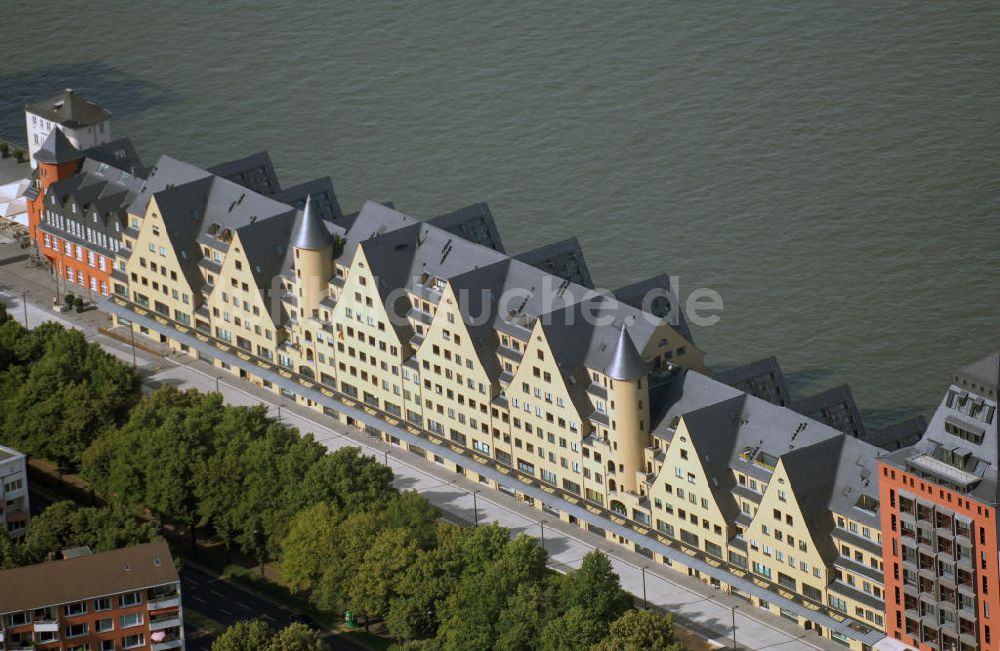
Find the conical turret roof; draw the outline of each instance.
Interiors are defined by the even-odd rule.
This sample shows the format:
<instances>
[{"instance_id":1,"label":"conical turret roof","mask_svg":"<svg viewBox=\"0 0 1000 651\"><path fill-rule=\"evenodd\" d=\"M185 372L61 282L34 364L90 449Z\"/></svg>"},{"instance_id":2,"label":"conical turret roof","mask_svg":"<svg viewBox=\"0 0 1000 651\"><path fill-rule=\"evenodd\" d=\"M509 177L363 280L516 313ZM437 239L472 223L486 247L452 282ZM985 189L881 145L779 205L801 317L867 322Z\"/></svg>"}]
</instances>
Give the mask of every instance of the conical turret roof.
<instances>
[{"instance_id":1,"label":"conical turret roof","mask_svg":"<svg viewBox=\"0 0 1000 651\"><path fill-rule=\"evenodd\" d=\"M50 164L59 164L83 158L83 154L72 145L60 128L54 126L50 133L40 148L34 155L35 161Z\"/></svg>"},{"instance_id":2,"label":"conical turret roof","mask_svg":"<svg viewBox=\"0 0 1000 651\"><path fill-rule=\"evenodd\" d=\"M333 237L323 222L319 212L313 205L310 195L306 200L302 216L292 238L292 247L309 250L321 249L332 245Z\"/></svg>"},{"instance_id":3,"label":"conical turret roof","mask_svg":"<svg viewBox=\"0 0 1000 651\"><path fill-rule=\"evenodd\" d=\"M605 375L613 379L631 381L641 378L647 374L648 368L642 359L627 331L625 324L623 323L610 360L605 369Z\"/></svg>"}]
</instances>

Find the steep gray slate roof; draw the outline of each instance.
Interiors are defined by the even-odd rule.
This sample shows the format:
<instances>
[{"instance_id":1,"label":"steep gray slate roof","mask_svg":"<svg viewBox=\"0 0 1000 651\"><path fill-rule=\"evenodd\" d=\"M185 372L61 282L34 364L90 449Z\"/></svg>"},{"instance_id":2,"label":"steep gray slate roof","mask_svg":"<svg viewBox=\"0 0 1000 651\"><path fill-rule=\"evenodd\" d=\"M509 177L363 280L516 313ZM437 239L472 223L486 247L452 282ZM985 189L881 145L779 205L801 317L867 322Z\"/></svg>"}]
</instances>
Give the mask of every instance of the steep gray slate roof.
<instances>
[{"instance_id":1,"label":"steep gray slate roof","mask_svg":"<svg viewBox=\"0 0 1000 651\"><path fill-rule=\"evenodd\" d=\"M154 194L168 188L185 184L199 179L203 179L211 176L206 170L163 154L153 167L138 193L128 208L129 214L145 215L150 197Z\"/></svg>"},{"instance_id":2,"label":"steep gray slate roof","mask_svg":"<svg viewBox=\"0 0 1000 651\"><path fill-rule=\"evenodd\" d=\"M89 159L95 160L144 179L148 174L150 170L144 166L131 140L127 137L122 137L90 148L84 151L84 155Z\"/></svg>"},{"instance_id":3,"label":"steep gray slate roof","mask_svg":"<svg viewBox=\"0 0 1000 651\"><path fill-rule=\"evenodd\" d=\"M739 512L739 507L731 492L735 484L733 468L741 469L752 475L765 477L763 469L757 467L756 462L774 466L781 455L831 438L842 437L841 433L820 423L806 418L786 408L776 406L760 399L741 393L735 397L696 410L683 415L692 442L707 473L724 517L733 519Z\"/></svg>"},{"instance_id":4,"label":"steep gray slate roof","mask_svg":"<svg viewBox=\"0 0 1000 651\"><path fill-rule=\"evenodd\" d=\"M498 228L487 204L483 202L474 204L430 219L426 222L469 241L505 253Z\"/></svg>"},{"instance_id":5,"label":"steep gray slate roof","mask_svg":"<svg viewBox=\"0 0 1000 651\"><path fill-rule=\"evenodd\" d=\"M792 409L802 414L820 421L853 436L864 437L865 429L861 415L850 389L847 385L842 385L796 401L791 405Z\"/></svg>"},{"instance_id":6,"label":"steep gray slate roof","mask_svg":"<svg viewBox=\"0 0 1000 651\"><path fill-rule=\"evenodd\" d=\"M72 128L95 125L109 118L112 114L102 107L87 100L70 89L67 89L53 97L27 105L26 110L47 120Z\"/></svg>"},{"instance_id":7,"label":"steep gray slate roof","mask_svg":"<svg viewBox=\"0 0 1000 651\"><path fill-rule=\"evenodd\" d=\"M304 209L307 197L312 197L314 205L319 211L322 218L327 221L334 220L339 220L343 218L343 214L334 190L332 180L327 176L308 181L283 190L272 197L276 200L290 205L300 210Z\"/></svg>"},{"instance_id":8,"label":"steep gray slate roof","mask_svg":"<svg viewBox=\"0 0 1000 651\"><path fill-rule=\"evenodd\" d=\"M633 381L643 377L648 373L648 367L636 349L624 323L620 327L619 337L616 342L609 362L604 371L605 375L613 379L625 381Z\"/></svg>"},{"instance_id":9,"label":"steep gray slate roof","mask_svg":"<svg viewBox=\"0 0 1000 651\"><path fill-rule=\"evenodd\" d=\"M639 310L646 310L658 317L665 319L687 340L694 343L689 327L680 302L673 289L669 275L665 274L659 274L650 278L621 287L613 292L616 299Z\"/></svg>"},{"instance_id":10,"label":"steep gray slate roof","mask_svg":"<svg viewBox=\"0 0 1000 651\"><path fill-rule=\"evenodd\" d=\"M790 393L783 373L775 356L771 356L736 368L715 373L713 377L717 380L772 403L781 406L787 406L792 402Z\"/></svg>"},{"instance_id":11,"label":"steep gray slate roof","mask_svg":"<svg viewBox=\"0 0 1000 651\"><path fill-rule=\"evenodd\" d=\"M921 414L878 429L868 429L863 439L868 443L887 450L895 450L914 445L921 437L927 428L928 423L925 417Z\"/></svg>"},{"instance_id":12,"label":"steep gray slate roof","mask_svg":"<svg viewBox=\"0 0 1000 651\"><path fill-rule=\"evenodd\" d=\"M260 151L245 157L225 162L209 167L207 171L266 196L271 196L281 191L280 184L271 160L267 151Z\"/></svg>"},{"instance_id":13,"label":"steep gray slate roof","mask_svg":"<svg viewBox=\"0 0 1000 651\"><path fill-rule=\"evenodd\" d=\"M72 145L60 128L54 127L34 156L35 161L50 164L59 164L80 159L84 157L83 153Z\"/></svg>"},{"instance_id":14,"label":"steep gray slate roof","mask_svg":"<svg viewBox=\"0 0 1000 651\"><path fill-rule=\"evenodd\" d=\"M594 284L581 247L576 237L572 237L565 240L553 243L516 255L516 259L570 282L594 289Z\"/></svg>"},{"instance_id":15,"label":"steep gray slate roof","mask_svg":"<svg viewBox=\"0 0 1000 651\"><path fill-rule=\"evenodd\" d=\"M968 383L979 385L974 388L965 383L962 387L982 392L985 396L996 400L998 388L1000 384L1000 352L996 352L977 361L962 367L957 371L956 384L960 384L963 379Z\"/></svg>"},{"instance_id":16,"label":"steep gray slate roof","mask_svg":"<svg viewBox=\"0 0 1000 651\"><path fill-rule=\"evenodd\" d=\"M211 238L223 237L225 233L254 222L293 212L292 208L251 191L239 185L216 176L208 176L180 185L171 185L155 194L166 231L178 256L179 262L192 290L197 292L203 284L198 265L203 256L199 243L205 235ZM263 265L261 261L250 259L251 265Z\"/></svg>"},{"instance_id":17,"label":"steep gray slate roof","mask_svg":"<svg viewBox=\"0 0 1000 651\"><path fill-rule=\"evenodd\" d=\"M333 237L322 219L318 208L314 205L311 197L307 197L302 217L298 222L291 241L291 247L307 250L317 250L333 245Z\"/></svg>"},{"instance_id":18,"label":"steep gray slate roof","mask_svg":"<svg viewBox=\"0 0 1000 651\"><path fill-rule=\"evenodd\" d=\"M831 511L847 515L853 519L875 528L880 526L878 514L867 508L860 508L859 501L862 496L878 502L878 458L887 454L885 451L852 437L843 434L813 445L788 452L781 457L786 469L792 494L797 500L806 523L821 554L829 564L840 554L831 534L836 525L835 516Z\"/></svg>"},{"instance_id":19,"label":"steep gray slate roof","mask_svg":"<svg viewBox=\"0 0 1000 651\"><path fill-rule=\"evenodd\" d=\"M583 366L599 370L609 366L622 323L627 323L632 341L638 351L646 350L660 319L613 299L611 295L597 295L589 288L559 278L492 249L461 238L428 222L420 222L382 204L367 202L348 230L341 264L350 266L355 250L362 245L375 273L381 276L379 283L383 296L398 286L420 291L415 285L422 277L448 280L477 269L490 267L492 292L490 322L493 328L524 338L540 318L558 363L565 376L587 383ZM585 308L597 307L608 322L599 326L588 325L584 315ZM380 240L391 240L391 246L374 246ZM386 259L376 261L377 254Z\"/></svg>"}]
</instances>

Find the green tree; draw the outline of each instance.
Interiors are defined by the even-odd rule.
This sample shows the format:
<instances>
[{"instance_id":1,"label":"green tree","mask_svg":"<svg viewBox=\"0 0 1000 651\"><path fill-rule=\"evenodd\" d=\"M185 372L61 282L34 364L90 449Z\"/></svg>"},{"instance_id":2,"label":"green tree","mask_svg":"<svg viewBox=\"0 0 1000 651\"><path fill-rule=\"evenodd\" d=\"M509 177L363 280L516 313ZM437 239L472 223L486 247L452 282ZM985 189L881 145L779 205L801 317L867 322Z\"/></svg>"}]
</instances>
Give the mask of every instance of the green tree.
<instances>
[{"instance_id":1,"label":"green tree","mask_svg":"<svg viewBox=\"0 0 1000 651\"><path fill-rule=\"evenodd\" d=\"M155 528L149 523L141 521L135 511L112 507L81 507L70 501L61 501L51 505L30 521L21 548L20 556L23 564L40 562L51 556L56 557L61 550L71 547L86 546L97 552L107 551L133 545L150 542L159 538Z\"/></svg>"},{"instance_id":2,"label":"green tree","mask_svg":"<svg viewBox=\"0 0 1000 651\"><path fill-rule=\"evenodd\" d=\"M391 498L385 508L385 523L387 528L404 528L409 530L422 548L428 548L435 544L437 536L437 520L440 512L428 500L414 491L405 491Z\"/></svg>"},{"instance_id":3,"label":"green tree","mask_svg":"<svg viewBox=\"0 0 1000 651\"><path fill-rule=\"evenodd\" d=\"M212 642L211 651L258 651L268 648L274 635L272 630L262 619L239 621L229 627Z\"/></svg>"},{"instance_id":4,"label":"green tree","mask_svg":"<svg viewBox=\"0 0 1000 651\"><path fill-rule=\"evenodd\" d=\"M581 607L572 607L564 615L549 622L542 632L538 647L539 651L585 651L601 640L608 626L607 622L603 622L595 620L593 613Z\"/></svg>"},{"instance_id":5,"label":"green tree","mask_svg":"<svg viewBox=\"0 0 1000 651\"><path fill-rule=\"evenodd\" d=\"M400 528L382 529L375 538L374 542L364 555L364 560L351 579L348 596L350 607L357 612L364 614L366 630L370 619L384 617L388 614L390 601L397 596L397 586L405 571L414 563L419 547L418 543L410 529Z\"/></svg>"},{"instance_id":6,"label":"green tree","mask_svg":"<svg viewBox=\"0 0 1000 651\"><path fill-rule=\"evenodd\" d=\"M319 633L299 623L293 623L278 632L267 647L258 647L269 651L326 651L327 647Z\"/></svg>"},{"instance_id":7,"label":"green tree","mask_svg":"<svg viewBox=\"0 0 1000 651\"><path fill-rule=\"evenodd\" d=\"M456 589L445 602L438 635L438 640L442 648L474 651L491 649L498 637L497 622L510 597L523 585L536 584L543 581L546 573L545 566L547 555L532 538L522 535L507 543L495 560L486 564L481 571L474 565L467 569Z\"/></svg>"},{"instance_id":8,"label":"green tree","mask_svg":"<svg viewBox=\"0 0 1000 651\"><path fill-rule=\"evenodd\" d=\"M397 494L392 485L393 475L391 469L378 462L372 457L363 455L358 447L344 447L327 454L309 467L300 485L302 496L297 502L308 503L325 500L334 501L345 513L380 510Z\"/></svg>"},{"instance_id":9,"label":"green tree","mask_svg":"<svg viewBox=\"0 0 1000 651\"><path fill-rule=\"evenodd\" d=\"M382 527L381 515L372 513L353 513L342 520L337 527L335 552L329 560L323 573L311 594L311 599L318 609L328 612L342 612L347 606L350 581L364 560L365 554L371 546Z\"/></svg>"},{"instance_id":10,"label":"green tree","mask_svg":"<svg viewBox=\"0 0 1000 651\"><path fill-rule=\"evenodd\" d=\"M320 502L299 512L291 521L288 533L282 543L279 568L282 579L292 590L311 589L317 585L324 574L328 566L339 553L338 526L343 519L342 513L332 503Z\"/></svg>"},{"instance_id":11,"label":"green tree","mask_svg":"<svg viewBox=\"0 0 1000 651\"><path fill-rule=\"evenodd\" d=\"M498 651L530 651L535 650L542 631L547 623L546 615L550 609L546 602L543 586L536 584L520 585L514 595L509 599L505 608L501 611L497 625L499 635L494 647Z\"/></svg>"},{"instance_id":12,"label":"green tree","mask_svg":"<svg viewBox=\"0 0 1000 651\"><path fill-rule=\"evenodd\" d=\"M676 640L672 615L663 615L651 610L630 610L610 624L610 633L595 647L593 651L685 651L683 645Z\"/></svg>"},{"instance_id":13,"label":"green tree","mask_svg":"<svg viewBox=\"0 0 1000 651\"><path fill-rule=\"evenodd\" d=\"M614 571L609 558L599 551L592 551L585 556L579 569L571 573L563 588L562 595L563 606L567 610L576 607L583 608L591 612L595 620L606 626L633 607L633 598L621 588L619 577Z\"/></svg>"}]
</instances>

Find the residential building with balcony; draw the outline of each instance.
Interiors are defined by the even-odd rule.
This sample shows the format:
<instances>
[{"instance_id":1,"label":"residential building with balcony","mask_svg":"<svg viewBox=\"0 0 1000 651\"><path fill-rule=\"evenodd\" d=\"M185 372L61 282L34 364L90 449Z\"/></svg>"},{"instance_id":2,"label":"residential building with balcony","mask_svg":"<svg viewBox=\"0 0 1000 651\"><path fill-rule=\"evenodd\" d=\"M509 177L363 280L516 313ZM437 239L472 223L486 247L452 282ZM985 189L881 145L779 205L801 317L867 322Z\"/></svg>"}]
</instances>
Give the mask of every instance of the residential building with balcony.
<instances>
[{"instance_id":1,"label":"residential building with balcony","mask_svg":"<svg viewBox=\"0 0 1000 651\"><path fill-rule=\"evenodd\" d=\"M0 643L5 651L112 651L131 650L162 651L185 648L180 580L168 547L163 541L95 554L86 549L75 550L64 559L8 570L0 571L0 586L16 586L16 589L0 589Z\"/></svg>"},{"instance_id":2,"label":"residential building with balcony","mask_svg":"<svg viewBox=\"0 0 1000 651\"><path fill-rule=\"evenodd\" d=\"M924 651L972 651L996 649L1000 643L1000 559L998 555L998 523L1000 443L997 428L997 405L1000 380L1000 352L958 369L921 439L914 447L901 450L881 459L879 467L882 504L881 527L886 538L885 555L886 616L890 635Z\"/></svg>"},{"instance_id":3,"label":"residential building with balcony","mask_svg":"<svg viewBox=\"0 0 1000 651\"><path fill-rule=\"evenodd\" d=\"M30 518L30 504L26 457L23 453L11 448L0 445L0 531L5 532L10 538L18 539L24 537Z\"/></svg>"}]
</instances>

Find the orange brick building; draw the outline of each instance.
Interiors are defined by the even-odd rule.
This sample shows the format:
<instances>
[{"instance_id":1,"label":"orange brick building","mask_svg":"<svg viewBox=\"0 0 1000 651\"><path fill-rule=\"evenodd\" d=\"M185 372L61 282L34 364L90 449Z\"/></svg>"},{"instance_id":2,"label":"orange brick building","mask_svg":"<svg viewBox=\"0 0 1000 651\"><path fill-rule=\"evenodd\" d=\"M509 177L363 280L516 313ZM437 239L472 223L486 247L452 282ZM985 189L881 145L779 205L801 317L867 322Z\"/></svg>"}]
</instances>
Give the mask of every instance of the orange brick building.
<instances>
[{"instance_id":1,"label":"orange brick building","mask_svg":"<svg viewBox=\"0 0 1000 651\"><path fill-rule=\"evenodd\" d=\"M916 446L888 455L879 465L887 634L923 651L982 651L1000 649L1000 558L998 554L998 478L997 395L1000 382L1000 354L996 354L959 369L922 439Z\"/></svg>"}]
</instances>

